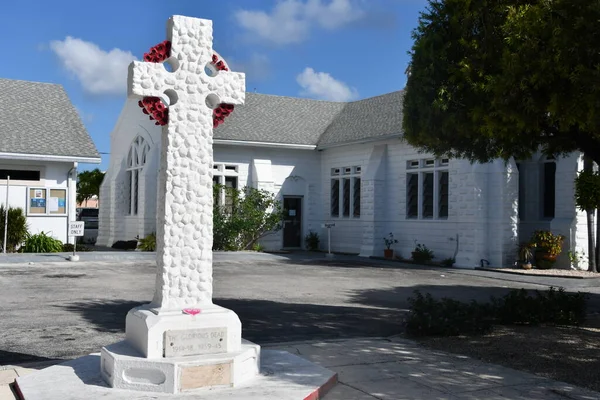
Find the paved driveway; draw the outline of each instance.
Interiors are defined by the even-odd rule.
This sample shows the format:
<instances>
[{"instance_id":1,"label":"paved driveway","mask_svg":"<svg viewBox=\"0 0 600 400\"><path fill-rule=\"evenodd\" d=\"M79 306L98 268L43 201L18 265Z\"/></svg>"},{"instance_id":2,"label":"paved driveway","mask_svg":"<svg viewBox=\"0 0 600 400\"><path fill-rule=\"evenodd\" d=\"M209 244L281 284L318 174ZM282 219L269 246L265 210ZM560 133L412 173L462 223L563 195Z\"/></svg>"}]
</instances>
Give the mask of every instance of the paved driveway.
<instances>
[{"instance_id":1,"label":"paved driveway","mask_svg":"<svg viewBox=\"0 0 600 400\"><path fill-rule=\"evenodd\" d=\"M260 344L288 341L361 337L388 336L399 332L409 297L415 289L464 300L500 296L509 288L543 289L551 285L592 292L592 310L600 310L600 279L583 280L516 276L489 272L420 267L398 268L398 264L346 257L330 261L321 256L303 254L286 256L250 253L227 254L216 252L214 267L214 297L216 303L235 310L242 320L244 337ZM0 365L57 358L71 358L98 351L101 347L123 338L125 315L133 306L150 301L153 293L155 272L154 263L145 256L138 261L131 257L123 261L110 260L93 261L93 255L89 260L76 263L52 262L0 265Z\"/></svg>"}]
</instances>

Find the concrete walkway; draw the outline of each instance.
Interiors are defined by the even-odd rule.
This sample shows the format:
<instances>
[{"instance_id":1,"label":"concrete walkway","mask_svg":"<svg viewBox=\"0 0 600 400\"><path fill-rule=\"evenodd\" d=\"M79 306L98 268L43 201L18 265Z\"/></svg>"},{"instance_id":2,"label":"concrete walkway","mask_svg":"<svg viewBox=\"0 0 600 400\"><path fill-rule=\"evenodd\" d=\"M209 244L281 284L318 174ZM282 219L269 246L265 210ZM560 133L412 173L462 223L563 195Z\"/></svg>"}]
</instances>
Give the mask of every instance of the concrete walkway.
<instances>
[{"instance_id":1,"label":"concrete walkway","mask_svg":"<svg viewBox=\"0 0 600 400\"><path fill-rule=\"evenodd\" d=\"M262 348L284 350L300 356L338 373L339 383L325 396L324 400L400 400L404 399L421 400L504 400L508 399L551 400L600 400L600 393L503 367L485 363L462 356L428 350L409 340L393 336L393 338L377 338L271 344ZM10 366L0 367L0 400L11 400L15 398L9 387L16 377L46 367L48 363L27 368Z\"/></svg>"}]
</instances>

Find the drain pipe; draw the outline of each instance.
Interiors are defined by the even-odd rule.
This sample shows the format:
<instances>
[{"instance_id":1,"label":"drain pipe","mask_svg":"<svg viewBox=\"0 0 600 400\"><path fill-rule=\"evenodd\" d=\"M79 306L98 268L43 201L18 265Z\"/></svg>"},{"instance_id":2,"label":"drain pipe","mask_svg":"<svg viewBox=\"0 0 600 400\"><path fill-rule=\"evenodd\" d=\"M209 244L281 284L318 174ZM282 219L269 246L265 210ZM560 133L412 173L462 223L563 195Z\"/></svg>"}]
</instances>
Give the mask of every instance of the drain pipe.
<instances>
[{"instance_id":1,"label":"drain pipe","mask_svg":"<svg viewBox=\"0 0 600 400\"><path fill-rule=\"evenodd\" d=\"M69 231L71 210L70 207L71 203L70 198L71 200L71 176L74 171L76 173L78 165L78 162L74 162L72 168L68 171L67 176L67 198L65 199L67 203L66 205L67 213L67 244L69 241ZM76 239L77 238L72 239L75 241Z\"/></svg>"}]
</instances>

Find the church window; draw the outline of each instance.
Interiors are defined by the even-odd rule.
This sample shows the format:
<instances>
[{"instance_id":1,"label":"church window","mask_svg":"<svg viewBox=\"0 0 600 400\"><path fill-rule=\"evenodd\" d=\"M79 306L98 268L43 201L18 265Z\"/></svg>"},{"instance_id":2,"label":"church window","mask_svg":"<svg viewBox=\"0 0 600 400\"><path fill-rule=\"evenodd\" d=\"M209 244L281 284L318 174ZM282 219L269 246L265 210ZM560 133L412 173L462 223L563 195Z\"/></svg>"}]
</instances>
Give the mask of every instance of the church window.
<instances>
[{"instance_id":1,"label":"church window","mask_svg":"<svg viewBox=\"0 0 600 400\"><path fill-rule=\"evenodd\" d=\"M127 167L126 171L127 175L127 180L126 184L128 199L128 215L138 215L139 201L140 176L147 159L150 147L146 140L141 136L137 136L132 143L130 147L127 159Z\"/></svg>"},{"instance_id":2,"label":"church window","mask_svg":"<svg viewBox=\"0 0 600 400\"><path fill-rule=\"evenodd\" d=\"M338 179L332 179L331 184L331 217L339 217L339 186L340 180Z\"/></svg>"},{"instance_id":3,"label":"church window","mask_svg":"<svg viewBox=\"0 0 600 400\"><path fill-rule=\"evenodd\" d=\"M361 178L359 177L355 177L354 180L354 184L353 189L354 187L353 198L353 217L357 217L356 218L360 217L361 211ZM360 171L360 166L359 168L359 173Z\"/></svg>"},{"instance_id":4,"label":"church window","mask_svg":"<svg viewBox=\"0 0 600 400\"><path fill-rule=\"evenodd\" d=\"M407 218L418 218L418 200L419 174L415 173L407 174Z\"/></svg>"},{"instance_id":5,"label":"church window","mask_svg":"<svg viewBox=\"0 0 600 400\"><path fill-rule=\"evenodd\" d=\"M360 218L361 210L361 181L360 177L361 171L361 166L353 166L355 167L332 168L331 173L332 177L331 182L330 213L330 217L340 217L340 209L342 217L347 218L351 216L354 218ZM343 178L338 176L343 174Z\"/></svg>"},{"instance_id":6,"label":"church window","mask_svg":"<svg viewBox=\"0 0 600 400\"><path fill-rule=\"evenodd\" d=\"M239 165L216 163L213 166L213 185L220 186L220 190L215 190L213 191L215 198L214 197L215 204L223 207L231 213L233 210L233 199L232 197L233 191L238 189L239 173Z\"/></svg>"},{"instance_id":7,"label":"church window","mask_svg":"<svg viewBox=\"0 0 600 400\"><path fill-rule=\"evenodd\" d=\"M423 218L433 218L434 212L434 172L423 173L423 200L422 204L423 210Z\"/></svg>"},{"instance_id":8,"label":"church window","mask_svg":"<svg viewBox=\"0 0 600 400\"><path fill-rule=\"evenodd\" d=\"M449 199L449 173L448 171L449 159L426 159L424 160L412 160L407 162L407 169L411 172L407 172L406 189L406 218L411 219L445 219L448 217Z\"/></svg>"}]
</instances>

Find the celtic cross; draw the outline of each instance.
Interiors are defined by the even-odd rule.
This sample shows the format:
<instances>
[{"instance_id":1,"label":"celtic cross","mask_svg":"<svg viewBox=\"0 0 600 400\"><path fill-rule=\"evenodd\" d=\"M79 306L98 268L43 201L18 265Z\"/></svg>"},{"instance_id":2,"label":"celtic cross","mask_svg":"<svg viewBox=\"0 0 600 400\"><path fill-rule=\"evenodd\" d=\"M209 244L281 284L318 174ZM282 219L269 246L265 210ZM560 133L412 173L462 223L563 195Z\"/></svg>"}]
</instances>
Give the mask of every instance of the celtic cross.
<instances>
[{"instance_id":1,"label":"celtic cross","mask_svg":"<svg viewBox=\"0 0 600 400\"><path fill-rule=\"evenodd\" d=\"M212 21L181 16L172 16L167 23L167 44L171 46L166 61L170 66L171 71L167 70L162 62L134 62L129 66L128 87L128 96L143 98L146 105L149 99L163 98L168 104L167 112L162 111L162 106L148 112L148 106L145 112L155 116L158 124L162 126L161 160L158 182L157 233L157 273L155 294L151 305L157 313L179 311L212 303L213 194L212 189L213 155L213 110L221 104L243 104L245 97L245 74L230 72L227 68L207 69L207 66L214 65L212 45Z\"/></svg>"}]
</instances>

